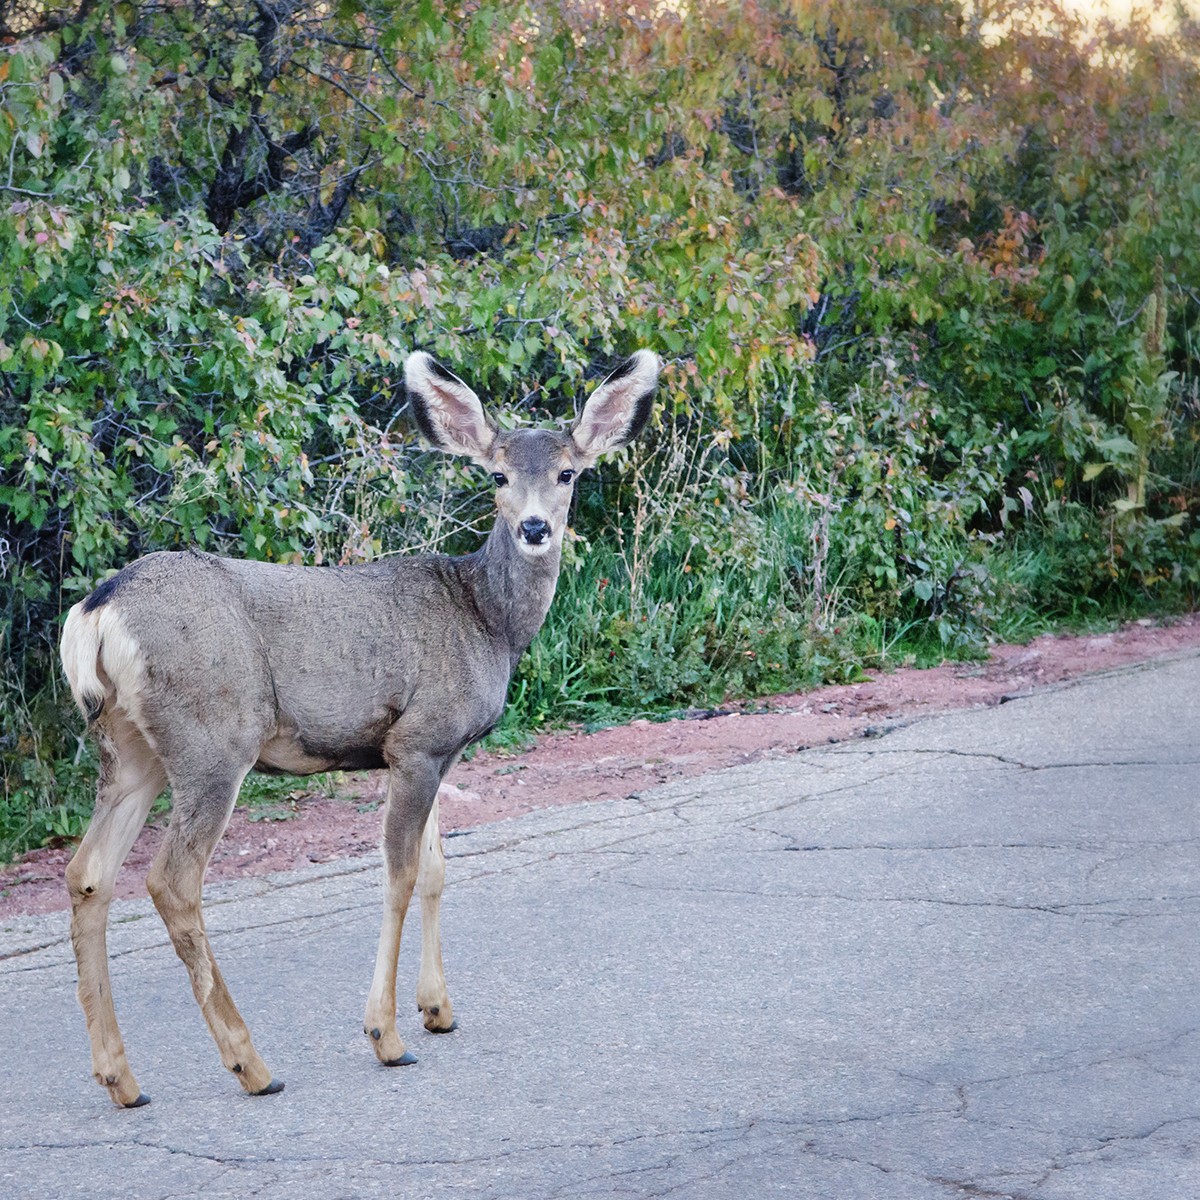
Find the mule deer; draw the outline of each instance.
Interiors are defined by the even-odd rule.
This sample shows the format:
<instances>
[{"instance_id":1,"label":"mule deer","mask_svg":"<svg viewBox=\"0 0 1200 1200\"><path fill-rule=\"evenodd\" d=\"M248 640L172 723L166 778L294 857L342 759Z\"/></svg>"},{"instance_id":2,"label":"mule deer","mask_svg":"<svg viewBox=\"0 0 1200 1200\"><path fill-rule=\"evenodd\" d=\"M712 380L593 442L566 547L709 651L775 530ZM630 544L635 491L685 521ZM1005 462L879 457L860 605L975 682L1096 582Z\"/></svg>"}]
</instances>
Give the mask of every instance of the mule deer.
<instances>
[{"instance_id":1,"label":"mule deer","mask_svg":"<svg viewBox=\"0 0 1200 1200\"><path fill-rule=\"evenodd\" d=\"M149 554L129 565L70 610L60 651L73 694L98 740L101 760L97 803L88 829L65 874L72 903L71 931L95 1077L119 1106L147 1103L130 1069L111 998L105 931L115 877L156 797L169 783L174 800L168 829L147 877L148 890L186 970L223 1062L253 1096L279 1091L227 989L207 938L201 906L203 875L249 770L306 773L386 766L389 780L383 818L386 906L363 1026L381 1063L391 1066L414 1062L396 1028L395 981L402 926L414 889L421 897L423 938L417 997L426 1030L445 1033L456 1026L443 972L438 921L444 871L436 797L442 778L463 749L493 728L501 716L512 671L543 623L556 587L568 509L577 473L633 439L645 425L660 366L656 355L641 349L599 384L568 431L498 429L471 388L422 352L405 363L405 378L416 422L427 439L444 452L468 457L492 473L496 486L496 520L483 548L465 557L413 556L342 568L316 568L230 560L192 551Z\"/></svg>"}]
</instances>

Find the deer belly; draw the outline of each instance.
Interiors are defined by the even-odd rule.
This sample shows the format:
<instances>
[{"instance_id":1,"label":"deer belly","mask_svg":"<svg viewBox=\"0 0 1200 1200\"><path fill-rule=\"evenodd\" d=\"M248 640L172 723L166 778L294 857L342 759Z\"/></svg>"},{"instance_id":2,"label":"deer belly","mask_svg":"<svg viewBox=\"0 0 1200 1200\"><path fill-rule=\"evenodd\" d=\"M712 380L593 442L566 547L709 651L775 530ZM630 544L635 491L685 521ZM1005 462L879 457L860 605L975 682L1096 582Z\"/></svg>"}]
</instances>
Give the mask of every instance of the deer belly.
<instances>
[{"instance_id":1,"label":"deer belly","mask_svg":"<svg viewBox=\"0 0 1200 1200\"><path fill-rule=\"evenodd\" d=\"M380 747L373 744L345 744L333 746L305 743L292 734L278 735L262 747L254 769L263 772L305 775L334 770L380 769L386 766Z\"/></svg>"}]
</instances>

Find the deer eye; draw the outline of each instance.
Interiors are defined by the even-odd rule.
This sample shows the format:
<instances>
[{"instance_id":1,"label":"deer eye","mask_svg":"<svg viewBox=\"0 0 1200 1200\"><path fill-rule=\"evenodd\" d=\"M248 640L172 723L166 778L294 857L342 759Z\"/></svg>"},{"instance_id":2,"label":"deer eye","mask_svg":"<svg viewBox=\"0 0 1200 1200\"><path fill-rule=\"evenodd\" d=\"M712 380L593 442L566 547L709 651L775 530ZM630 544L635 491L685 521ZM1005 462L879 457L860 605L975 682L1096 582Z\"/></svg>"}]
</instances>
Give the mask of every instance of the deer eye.
<instances>
[{"instance_id":1,"label":"deer eye","mask_svg":"<svg viewBox=\"0 0 1200 1200\"><path fill-rule=\"evenodd\" d=\"M560 472L558 479L559 483L565 484L569 484L575 476L576 472L571 469L567 469Z\"/></svg>"},{"instance_id":2,"label":"deer eye","mask_svg":"<svg viewBox=\"0 0 1200 1200\"><path fill-rule=\"evenodd\" d=\"M506 485L508 482L508 478L502 473L496 472L492 474L492 479L498 487Z\"/></svg>"}]
</instances>

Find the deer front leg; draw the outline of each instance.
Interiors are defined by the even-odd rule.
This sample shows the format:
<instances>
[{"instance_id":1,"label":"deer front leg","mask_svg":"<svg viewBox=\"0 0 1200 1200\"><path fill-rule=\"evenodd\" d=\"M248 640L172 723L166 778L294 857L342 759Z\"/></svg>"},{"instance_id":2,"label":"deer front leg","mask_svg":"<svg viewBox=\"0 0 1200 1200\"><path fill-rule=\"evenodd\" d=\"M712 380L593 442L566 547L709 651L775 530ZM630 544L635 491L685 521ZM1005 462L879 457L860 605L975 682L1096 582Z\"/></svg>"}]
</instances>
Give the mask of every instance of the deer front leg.
<instances>
[{"instance_id":1,"label":"deer front leg","mask_svg":"<svg viewBox=\"0 0 1200 1200\"><path fill-rule=\"evenodd\" d=\"M365 1011L364 1028L380 1061L387 1066L409 1065L417 1060L406 1048L396 1029L396 973L403 925L419 873L424 828L430 815L442 773L441 764L426 755L409 755L393 762L389 770L388 793L383 820L383 847L385 863L385 905L373 979Z\"/></svg>"},{"instance_id":2,"label":"deer front leg","mask_svg":"<svg viewBox=\"0 0 1200 1200\"><path fill-rule=\"evenodd\" d=\"M436 797L424 829L421 846L417 886L422 908L422 955L417 990L417 1007L424 1017L425 1028L432 1033L449 1033L457 1027L446 985L441 952L439 919L441 898L445 876L445 861L439 829L439 804Z\"/></svg>"}]
</instances>

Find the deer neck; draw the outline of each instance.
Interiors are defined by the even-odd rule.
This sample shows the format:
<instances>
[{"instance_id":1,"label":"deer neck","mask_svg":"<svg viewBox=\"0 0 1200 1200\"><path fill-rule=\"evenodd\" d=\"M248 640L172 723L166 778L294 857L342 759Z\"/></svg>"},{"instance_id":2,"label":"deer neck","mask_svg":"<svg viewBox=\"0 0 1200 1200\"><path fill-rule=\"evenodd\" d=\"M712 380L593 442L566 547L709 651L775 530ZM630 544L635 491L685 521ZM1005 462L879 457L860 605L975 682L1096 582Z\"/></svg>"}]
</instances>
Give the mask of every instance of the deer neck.
<instances>
[{"instance_id":1,"label":"deer neck","mask_svg":"<svg viewBox=\"0 0 1200 1200\"><path fill-rule=\"evenodd\" d=\"M528 557L518 549L511 534L501 521L497 521L479 555L474 583L480 610L490 630L502 637L509 645L513 667L527 649L544 622L554 596L560 567L561 549L557 543L539 557Z\"/></svg>"}]
</instances>

